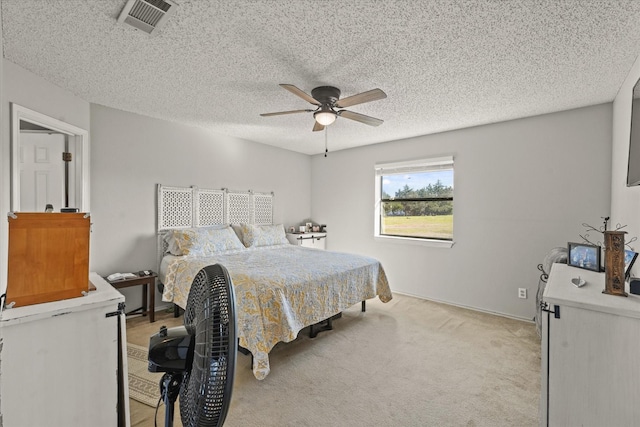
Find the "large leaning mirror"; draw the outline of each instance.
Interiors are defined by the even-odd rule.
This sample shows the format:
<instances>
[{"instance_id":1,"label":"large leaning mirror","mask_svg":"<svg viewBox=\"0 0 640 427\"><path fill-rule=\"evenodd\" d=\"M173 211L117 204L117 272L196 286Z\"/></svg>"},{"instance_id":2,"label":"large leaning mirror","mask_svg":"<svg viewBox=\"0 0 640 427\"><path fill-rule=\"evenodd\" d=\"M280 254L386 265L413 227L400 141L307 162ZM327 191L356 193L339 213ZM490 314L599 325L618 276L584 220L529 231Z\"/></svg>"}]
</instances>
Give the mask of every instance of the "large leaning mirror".
<instances>
[{"instance_id":1,"label":"large leaning mirror","mask_svg":"<svg viewBox=\"0 0 640 427\"><path fill-rule=\"evenodd\" d=\"M12 122L11 135L12 160L11 165L12 182L11 207L12 212L45 212L48 208L58 213L63 209L76 209L80 212L89 212L89 142L88 131L21 106L11 103Z\"/></svg>"}]
</instances>

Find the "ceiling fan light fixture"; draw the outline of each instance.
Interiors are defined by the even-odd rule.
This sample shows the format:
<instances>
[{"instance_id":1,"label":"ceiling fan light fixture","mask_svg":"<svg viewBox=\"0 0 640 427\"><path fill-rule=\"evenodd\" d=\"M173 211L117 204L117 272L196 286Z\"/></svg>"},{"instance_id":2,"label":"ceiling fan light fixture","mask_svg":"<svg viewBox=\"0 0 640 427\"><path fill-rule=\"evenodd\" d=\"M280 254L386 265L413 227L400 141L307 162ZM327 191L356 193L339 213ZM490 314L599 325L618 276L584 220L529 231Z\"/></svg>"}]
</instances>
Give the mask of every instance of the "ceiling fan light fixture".
<instances>
[{"instance_id":1,"label":"ceiling fan light fixture","mask_svg":"<svg viewBox=\"0 0 640 427\"><path fill-rule=\"evenodd\" d=\"M316 121L320 124L324 126L327 126L333 123L336 119L336 113L328 109L321 109L321 110L313 114Z\"/></svg>"}]
</instances>

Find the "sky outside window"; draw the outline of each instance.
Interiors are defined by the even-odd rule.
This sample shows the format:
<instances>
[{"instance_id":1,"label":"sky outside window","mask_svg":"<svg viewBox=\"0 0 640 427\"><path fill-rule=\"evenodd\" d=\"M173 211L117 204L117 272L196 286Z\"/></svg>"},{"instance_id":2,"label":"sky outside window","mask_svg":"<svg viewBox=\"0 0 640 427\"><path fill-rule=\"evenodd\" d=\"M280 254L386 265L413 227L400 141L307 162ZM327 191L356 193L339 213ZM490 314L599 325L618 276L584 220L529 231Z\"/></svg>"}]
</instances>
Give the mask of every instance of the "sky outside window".
<instances>
[{"instance_id":1,"label":"sky outside window","mask_svg":"<svg viewBox=\"0 0 640 427\"><path fill-rule=\"evenodd\" d=\"M418 190L428 186L429 184L434 185L439 180L444 187L453 187L453 170L442 170L438 171L406 174L388 175L383 176L382 183L382 191L392 197L394 197L397 191L401 189L406 185L413 190Z\"/></svg>"}]
</instances>

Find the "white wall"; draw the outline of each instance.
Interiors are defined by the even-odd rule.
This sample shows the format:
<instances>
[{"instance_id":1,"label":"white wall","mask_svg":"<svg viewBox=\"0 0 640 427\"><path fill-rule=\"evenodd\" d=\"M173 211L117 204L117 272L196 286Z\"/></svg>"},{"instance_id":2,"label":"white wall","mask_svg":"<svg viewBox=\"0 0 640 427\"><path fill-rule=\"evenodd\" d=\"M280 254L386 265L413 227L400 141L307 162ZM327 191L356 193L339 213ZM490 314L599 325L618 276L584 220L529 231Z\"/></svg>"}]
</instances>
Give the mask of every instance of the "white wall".
<instances>
[{"instance_id":1,"label":"white wall","mask_svg":"<svg viewBox=\"0 0 640 427\"><path fill-rule=\"evenodd\" d=\"M609 214L609 199L614 222L628 223L630 235L640 236L640 189L625 186L629 110L625 111L625 96L640 75L640 64L635 64L613 105L613 130L611 104L342 151L312 157L215 134L197 128L180 125L90 104L6 60L2 61L2 157L0 183L2 190L0 209L6 213L10 207L10 149L9 102L14 102L91 131L91 198L93 230L91 238L91 269L101 274L155 267L155 189L156 183L276 191L276 220L290 225L312 216L314 221L329 224L328 249L369 254L381 259L395 291L530 319L534 311L533 297L538 275L536 267L548 249L579 238L582 223L599 224L601 217ZM373 241L373 163L450 154L456 156L455 245L451 250ZM6 220L0 235L0 287L6 287ZM135 288L126 292L129 308L139 305L140 292ZM517 287L529 288L529 300L517 299ZM179 151L189 153L187 159L176 155ZM611 159L611 134L614 141L614 155Z\"/></svg>"},{"instance_id":2,"label":"white wall","mask_svg":"<svg viewBox=\"0 0 640 427\"><path fill-rule=\"evenodd\" d=\"M5 127L6 122L2 119L5 115L4 88L4 60L0 60L0 213L9 211L10 207L10 144L7 139L7 130ZM4 293L6 289L8 250L8 224L0 227L0 294ZM3 32L0 30L0 58L4 58L3 51ZM2 19L1 6L0 8L0 23Z\"/></svg>"},{"instance_id":3,"label":"white wall","mask_svg":"<svg viewBox=\"0 0 640 427\"><path fill-rule=\"evenodd\" d=\"M79 98L73 94L52 84L23 68L3 59L2 64L2 81L0 115L0 120L2 152L2 177L1 181L2 187L0 206L3 218L10 209L10 145L10 128L11 114L10 103L15 103L86 130L90 131L90 114L89 103ZM0 242L2 261L0 265L0 283L1 293L5 292L7 272L6 267L7 254L6 250L8 235L7 231L8 223L5 218L2 224L2 233L0 233Z\"/></svg>"},{"instance_id":4,"label":"white wall","mask_svg":"<svg viewBox=\"0 0 640 427\"><path fill-rule=\"evenodd\" d=\"M539 274L536 267L552 247L565 246L568 241L581 241L582 222L600 226L601 218L609 215L611 179L611 103L591 107L330 153L328 157L314 156L312 160L312 219L328 225L327 249L365 254L376 257L382 262L394 291L531 320L535 312L535 295ZM375 241L373 237L374 179L374 163L455 155L454 246L448 249ZM517 298L518 287L528 288L529 299Z\"/></svg>"},{"instance_id":5,"label":"white wall","mask_svg":"<svg viewBox=\"0 0 640 427\"><path fill-rule=\"evenodd\" d=\"M619 223L627 226L624 230L628 232L626 238L627 242L634 237L640 238L640 186L630 187L626 186L630 131L632 94L634 86L640 77L640 59L636 59L627 77L621 86L613 103L612 149L611 216L613 224ZM637 262L632 271L632 276L640 276L640 266ZM636 251L640 251L640 241L631 244Z\"/></svg>"},{"instance_id":6,"label":"white wall","mask_svg":"<svg viewBox=\"0 0 640 427\"><path fill-rule=\"evenodd\" d=\"M310 216L310 157L265 145L220 135L198 128L156 119L92 104L91 109L91 157L92 205L91 269L103 275L115 272L137 271L144 269L156 269L156 185L190 186L195 185L202 188L228 188L236 190L275 191L274 222L289 225L296 224ZM141 300L140 287L123 289L129 309L139 307Z\"/></svg>"}]
</instances>

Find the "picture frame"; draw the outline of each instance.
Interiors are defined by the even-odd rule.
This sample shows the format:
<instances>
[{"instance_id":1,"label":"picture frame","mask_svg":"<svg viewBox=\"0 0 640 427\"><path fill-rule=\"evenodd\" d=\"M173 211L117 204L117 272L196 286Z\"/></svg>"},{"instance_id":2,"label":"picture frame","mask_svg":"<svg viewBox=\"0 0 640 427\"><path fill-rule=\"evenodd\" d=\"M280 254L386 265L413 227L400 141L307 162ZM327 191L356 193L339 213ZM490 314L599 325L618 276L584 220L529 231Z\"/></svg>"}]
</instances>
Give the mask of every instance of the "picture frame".
<instances>
[{"instance_id":1,"label":"picture frame","mask_svg":"<svg viewBox=\"0 0 640 427\"><path fill-rule=\"evenodd\" d=\"M601 250L600 246L581 243L568 242L568 253L567 264L571 266L588 270L599 272L601 271Z\"/></svg>"},{"instance_id":2,"label":"picture frame","mask_svg":"<svg viewBox=\"0 0 640 427\"><path fill-rule=\"evenodd\" d=\"M627 249L625 249L625 278L631 277L630 276L631 268L632 268L638 256L638 253Z\"/></svg>"}]
</instances>

